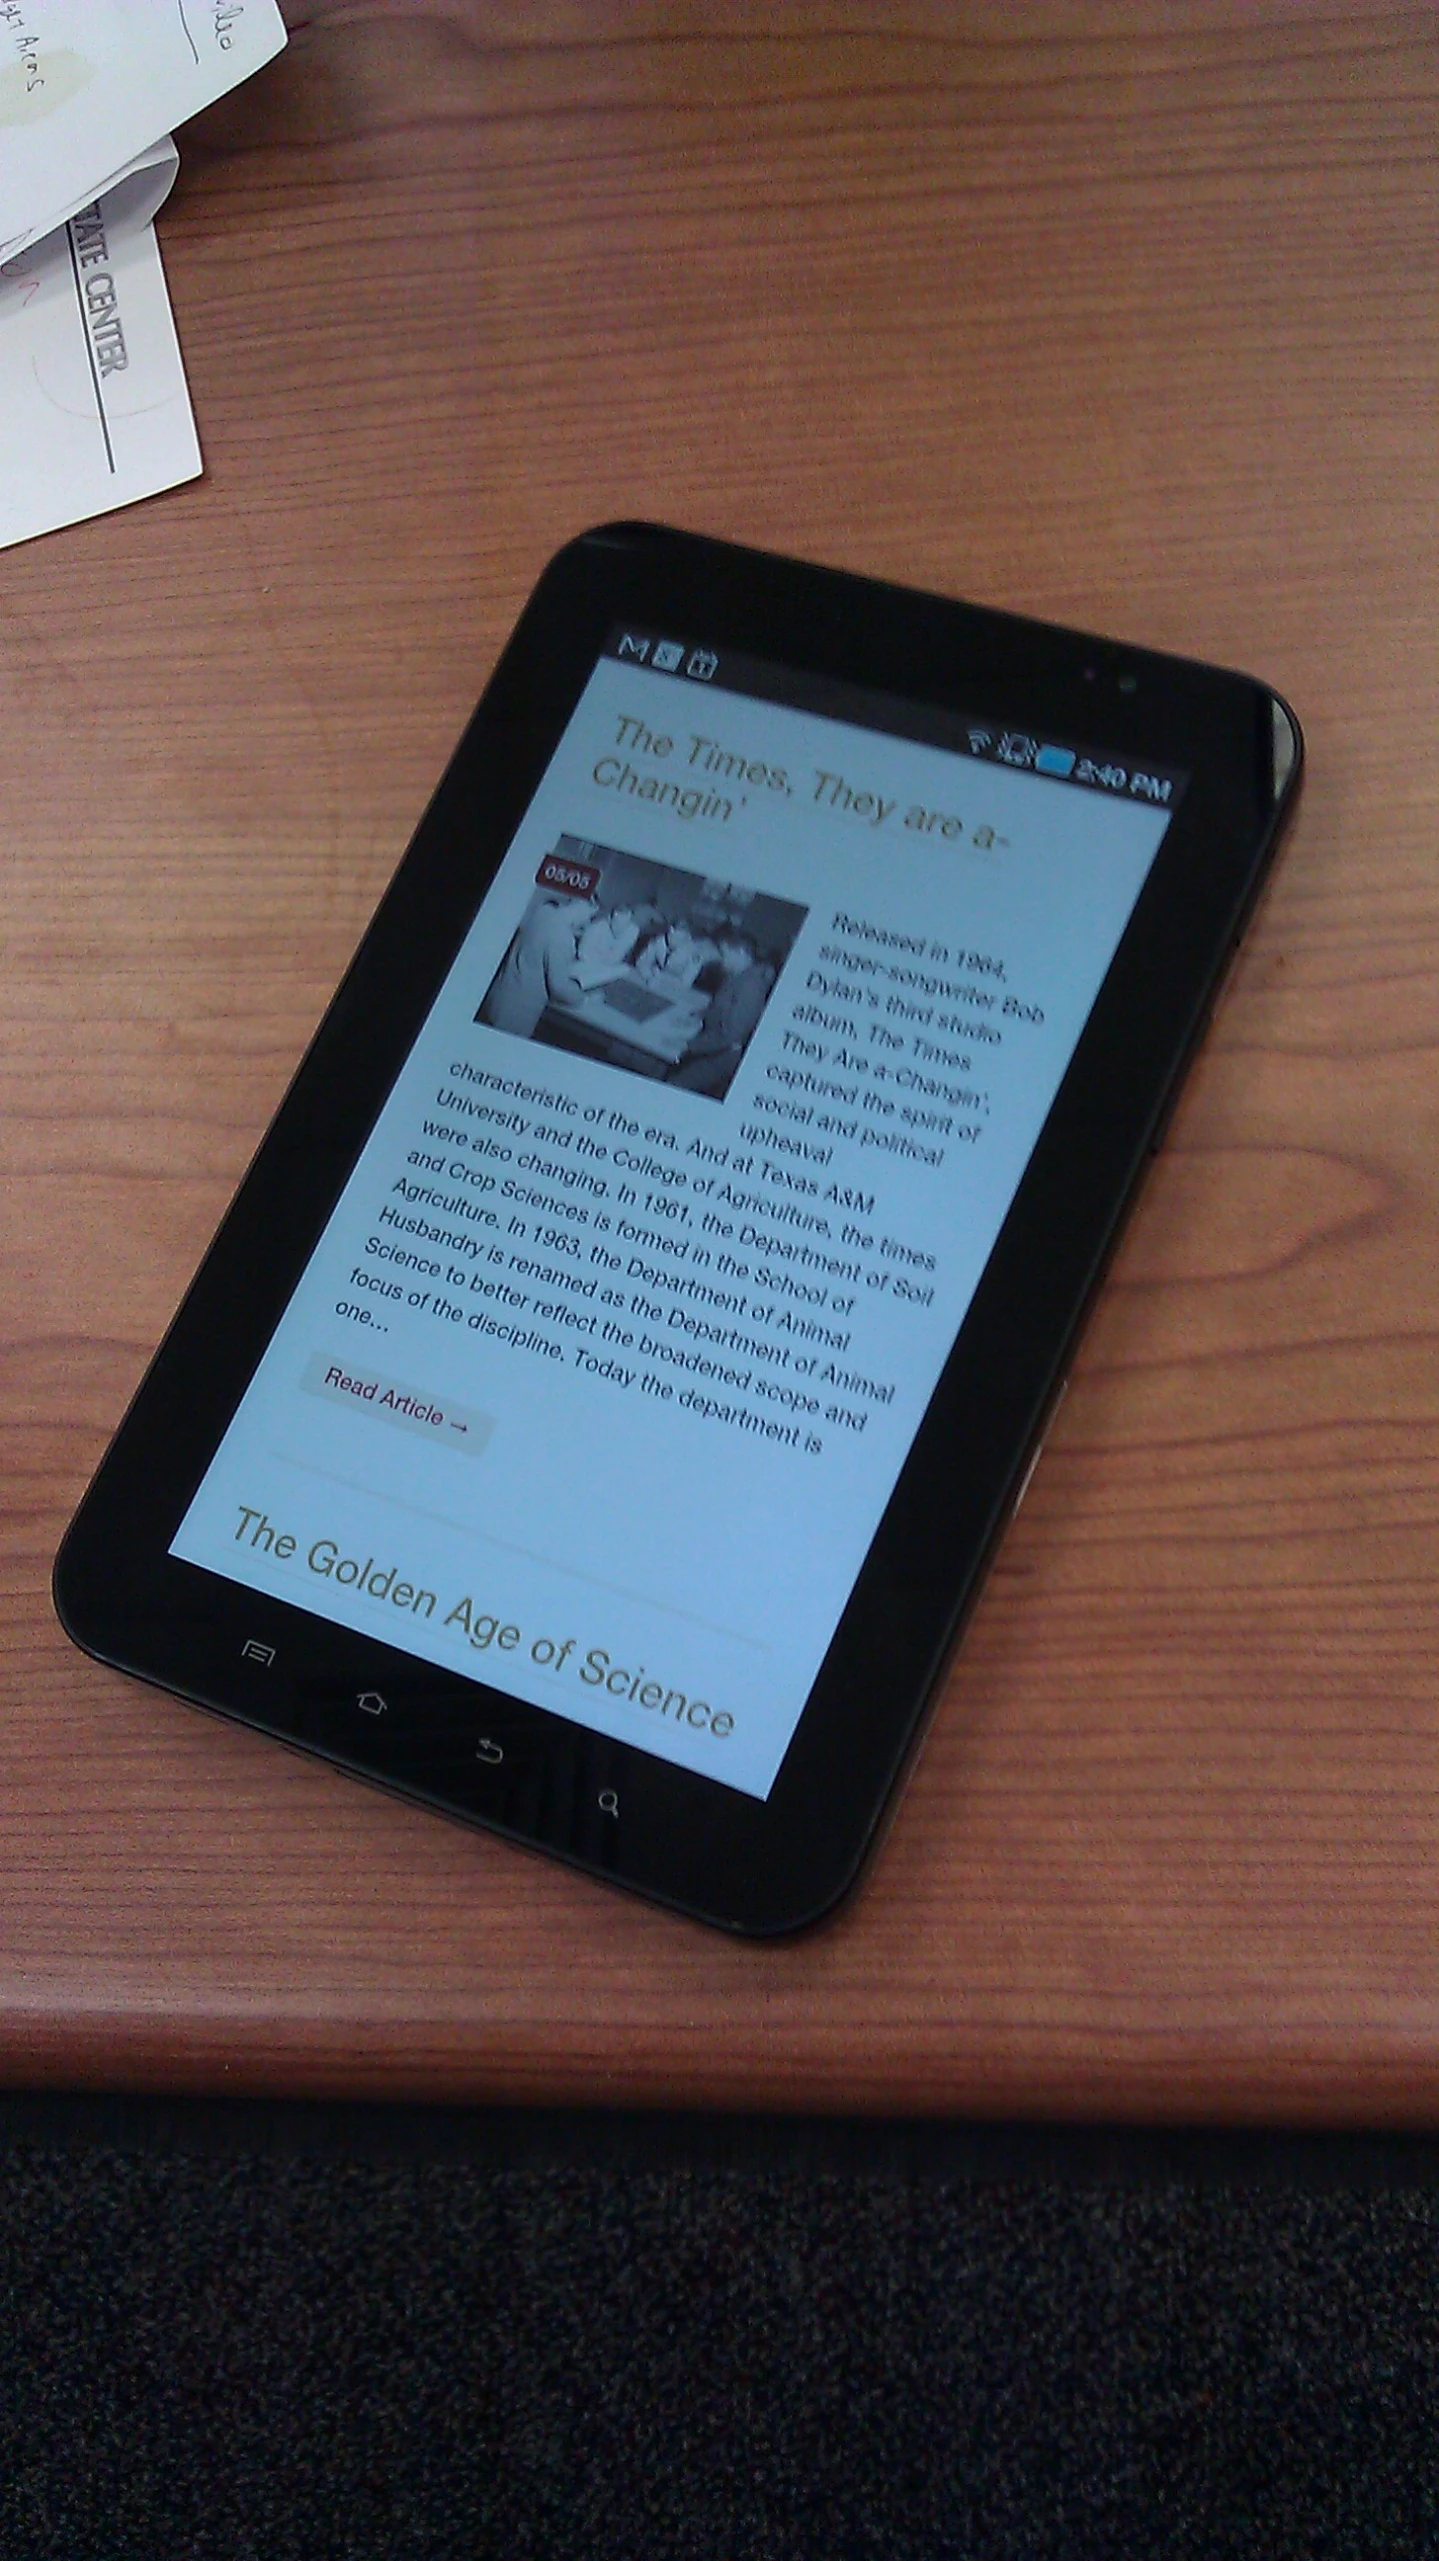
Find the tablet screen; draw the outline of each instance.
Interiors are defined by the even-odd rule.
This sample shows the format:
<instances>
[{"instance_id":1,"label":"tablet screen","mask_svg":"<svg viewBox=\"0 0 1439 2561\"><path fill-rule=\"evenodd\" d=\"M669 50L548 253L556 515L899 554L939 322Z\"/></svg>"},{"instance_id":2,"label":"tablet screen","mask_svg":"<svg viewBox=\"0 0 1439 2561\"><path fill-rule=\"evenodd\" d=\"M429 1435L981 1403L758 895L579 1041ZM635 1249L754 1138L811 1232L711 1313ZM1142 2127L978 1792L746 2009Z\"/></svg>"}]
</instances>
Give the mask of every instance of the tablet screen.
<instances>
[{"instance_id":1,"label":"tablet screen","mask_svg":"<svg viewBox=\"0 0 1439 2561\"><path fill-rule=\"evenodd\" d=\"M612 634L173 1542L173 1555L746 1792L767 1797L933 1391L1184 784L1181 775L640 631Z\"/></svg>"}]
</instances>

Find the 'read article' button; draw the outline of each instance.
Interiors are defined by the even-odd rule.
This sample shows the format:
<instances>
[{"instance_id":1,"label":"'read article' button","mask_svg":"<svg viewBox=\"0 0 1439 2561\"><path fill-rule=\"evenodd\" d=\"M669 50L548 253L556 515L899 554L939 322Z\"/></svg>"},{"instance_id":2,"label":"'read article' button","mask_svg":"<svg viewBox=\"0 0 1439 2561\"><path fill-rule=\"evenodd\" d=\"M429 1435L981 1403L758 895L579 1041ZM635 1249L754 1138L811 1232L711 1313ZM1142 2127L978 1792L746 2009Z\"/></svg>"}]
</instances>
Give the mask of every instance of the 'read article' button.
<instances>
[{"instance_id":1,"label":"'read article' button","mask_svg":"<svg viewBox=\"0 0 1439 2561\"><path fill-rule=\"evenodd\" d=\"M495 1428L493 1416L353 1364L313 1352L301 1373L301 1387L307 1392L404 1429L462 1455L476 1456L483 1451Z\"/></svg>"}]
</instances>

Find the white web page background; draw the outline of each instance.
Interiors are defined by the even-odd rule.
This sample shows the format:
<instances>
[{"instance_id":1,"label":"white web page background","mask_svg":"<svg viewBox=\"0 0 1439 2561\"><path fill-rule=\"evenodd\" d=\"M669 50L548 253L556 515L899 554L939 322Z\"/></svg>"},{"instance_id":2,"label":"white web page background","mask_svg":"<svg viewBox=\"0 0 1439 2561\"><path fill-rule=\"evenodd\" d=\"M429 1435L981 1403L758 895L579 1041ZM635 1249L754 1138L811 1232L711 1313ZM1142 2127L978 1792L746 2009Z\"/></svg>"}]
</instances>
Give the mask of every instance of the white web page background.
<instances>
[{"instance_id":1,"label":"white web page background","mask_svg":"<svg viewBox=\"0 0 1439 2561\"><path fill-rule=\"evenodd\" d=\"M933 1388L1166 825L1166 813L607 659L599 664L176 1539L173 1553L757 1795L767 1794ZM562 835L801 906L806 915L723 1101L474 1021Z\"/></svg>"}]
</instances>

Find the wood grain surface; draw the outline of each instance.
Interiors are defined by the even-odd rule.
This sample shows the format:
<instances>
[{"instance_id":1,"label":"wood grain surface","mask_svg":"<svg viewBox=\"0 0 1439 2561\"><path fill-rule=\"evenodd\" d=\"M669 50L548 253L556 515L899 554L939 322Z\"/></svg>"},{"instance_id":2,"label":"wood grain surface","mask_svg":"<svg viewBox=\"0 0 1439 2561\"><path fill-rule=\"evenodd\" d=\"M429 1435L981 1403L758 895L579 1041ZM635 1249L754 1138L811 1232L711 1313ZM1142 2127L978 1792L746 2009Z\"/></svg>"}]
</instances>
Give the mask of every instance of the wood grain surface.
<instances>
[{"instance_id":1,"label":"wood grain surface","mask_svg":"<svg viewBox=\"0 0 1439 2561\"><path fill-rule=\"evenodd\" d=\"M3 1700L0 1704L0 2078L53 2083L848 2108L1439 2120L1439 1220L1439 886L1435 728L1439 577L1439 23L1429 7L726 5L407 5L294 8L289 52L190 131L162 242L207 464L196 485L0 557ZM402 1804L87 1663L60 1636L46 1592L53 1550L544 559L586 521L640 513L1257 669L1296 702L1311 748L1306 801L881 1857L847 1913L800 1944L738 1947Z\"/></svg>"}]
</instances>

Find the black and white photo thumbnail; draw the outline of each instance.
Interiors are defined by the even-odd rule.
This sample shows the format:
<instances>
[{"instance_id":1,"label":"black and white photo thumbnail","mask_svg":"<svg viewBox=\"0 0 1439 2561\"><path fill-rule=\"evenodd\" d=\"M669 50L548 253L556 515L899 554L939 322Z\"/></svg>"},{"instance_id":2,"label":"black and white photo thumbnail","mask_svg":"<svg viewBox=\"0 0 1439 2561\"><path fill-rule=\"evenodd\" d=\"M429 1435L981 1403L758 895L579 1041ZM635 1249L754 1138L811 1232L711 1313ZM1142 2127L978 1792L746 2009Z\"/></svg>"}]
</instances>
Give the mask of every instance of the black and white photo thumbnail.
<instances>
[{"instance_id":1,"label":"black and white photo thumbnail","mask_svg":"<svg viewBox=\"0 0 1439 2561\"><path fill-rule=\"evenodd\" d=\"M792 901L564 834L539 866L532 895L475 1018L481 1024L723 1101L808 911Z\"/></svg>"}]
</instances>

